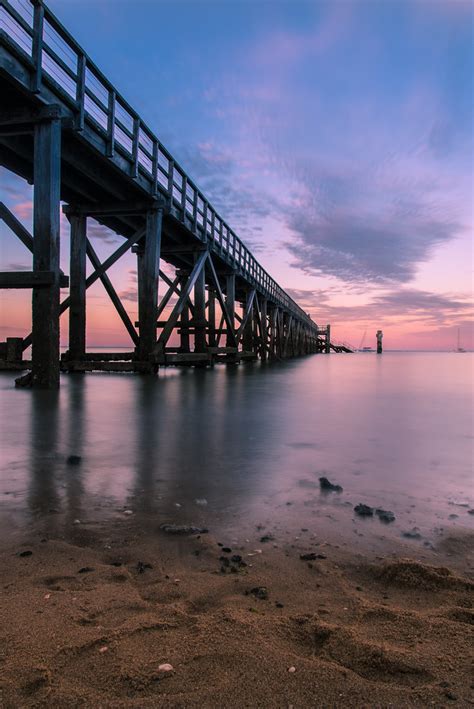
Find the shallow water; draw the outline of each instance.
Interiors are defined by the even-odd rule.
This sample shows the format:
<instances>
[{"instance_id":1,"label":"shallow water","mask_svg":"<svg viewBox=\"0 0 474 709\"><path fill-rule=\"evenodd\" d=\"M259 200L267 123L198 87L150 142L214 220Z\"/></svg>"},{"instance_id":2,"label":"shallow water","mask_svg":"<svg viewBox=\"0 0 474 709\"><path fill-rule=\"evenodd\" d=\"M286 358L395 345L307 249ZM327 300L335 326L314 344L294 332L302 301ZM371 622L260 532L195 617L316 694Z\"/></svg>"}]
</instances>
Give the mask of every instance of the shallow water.
<instances>
[{"instance_id":1,"label":"shallow water","mask_svg":"<svg viewBox=\"0 0 474 709\"><path fill-rule=\"evenodd\" d=\"M216 366L213 370L163 369L157 378L123 374L62 375L60 392L14 390L12 374L0 374L2 467L0 491L4 535L29 527L66 535L76 519L85 525L123 517L123 509L132 509L135 519L153 530L163 522L192 523L208 526L219 533L235 537L260 524L269 530L292 535L302 527L318 536L351 539L375 549L377 540L387 543L414 529L413 545L427 545L452 529L474 529L474 485L473 481L472 354L449 353L384 353L383 357L370 354L315 356L267 366L256 363L232 367ZM353 506L360 502L394 511L397 521L385 526L376 518L365 520L354 515ZM318 479L322 474L345 488L342 494L320 492ZM66 463L70 454L81 456L80 465Z\"/></svg>"}]
</instances>

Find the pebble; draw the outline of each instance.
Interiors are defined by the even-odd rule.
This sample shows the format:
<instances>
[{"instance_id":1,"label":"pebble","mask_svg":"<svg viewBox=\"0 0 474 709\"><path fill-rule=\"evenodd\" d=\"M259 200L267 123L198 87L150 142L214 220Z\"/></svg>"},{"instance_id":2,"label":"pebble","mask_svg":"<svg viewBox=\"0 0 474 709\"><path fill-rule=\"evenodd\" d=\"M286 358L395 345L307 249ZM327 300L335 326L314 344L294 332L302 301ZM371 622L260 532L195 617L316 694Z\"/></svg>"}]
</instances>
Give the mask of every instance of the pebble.
<instances>
[{"instance_id":1,"label":"pebble","mask_svg":"<svg viewBox=\"0 0 474 709\"><path fill-rule=\"evenodd\" d=\"M81 521L78 519L74 519L73 524L77 525L81 524Z\"/></svg>"},{"instance_id":2,"label":"pebble","mask_svg":"<svg viewBox=\"0 0 474 709\"><path fill-rule=\"evenodd\" d=\"M206 506L208 503L206 499L204 498L197 498L196 500L195 498L195 503L198 505L202 506Z\"/></svg>"},{"instance_id":3,"label":"pebble","mask_svg":"<svg viewBox=\"0 0 474 709\"><path fill-rule=\"evenodd\" d=\"M170 672L174 670L173 666L171 664L167 663L163 663L158 666L158 670L162 672Z\"/></svg>"},{"instance_id":4,"label":"pebble","mask_svg":"<svg viewBox=\"0 0 474 709\"><path fill-rule=\"evenodd\" d=\"M295 673L296 671L296 667L292 666L288 668L288 672L291 673Z\"/></svg>"},{"instance_id":5,"label":"pebble","mask_svg":"<svg viewBox=\"0 0 474 709\"><path fill-rule=\"evenodd\" d=\"M18 555L20 557L27 557L32 555L34 553L30 550L24 550L26 551L19 552Z\"/></svg>"},{"instance_id":6,"label":"pebble","mask_svg":"<svg viewBox=\"0 0 474 709\"><path fill-rule=\"evenodd\" d=\"M108 651L108 646L102 646L99 650L100 653L104 653Z\"/></svg>"},{"instance_id":7,"label":"pebble","mask_svg":"<svg viewBox=\"0 0 474 709\"><path fill-rule=\"evenodd\" d=\"M44 598L45 600L49 600L51 596L51 594L49 593L47 594L45 594Z\"/></svg>"},{"instance_id":8,"label":"pebble","mask_svg":"<svg viewBox=\"0 0 474 709\"><path fill-rule=\"evenodd\" d=\"M123 514L126 515L132 515L133 513L133 511L129 509L127 509L123 511Z\"/></svg>"}]
</instances>

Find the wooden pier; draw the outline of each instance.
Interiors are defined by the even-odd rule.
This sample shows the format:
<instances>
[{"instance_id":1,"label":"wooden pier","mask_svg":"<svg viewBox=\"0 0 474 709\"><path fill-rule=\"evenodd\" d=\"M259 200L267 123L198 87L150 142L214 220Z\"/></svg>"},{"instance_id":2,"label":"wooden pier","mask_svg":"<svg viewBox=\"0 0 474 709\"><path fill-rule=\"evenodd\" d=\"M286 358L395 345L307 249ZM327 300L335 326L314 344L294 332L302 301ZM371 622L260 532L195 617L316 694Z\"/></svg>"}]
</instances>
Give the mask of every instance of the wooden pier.
<instances>
[{"instance_id":1,"label":"wooden pier","mask_svg":"<svg viewBox=\"0 0 474 709\"><path fill-rule=\"evenodd\" d=\"M58 387L60 370L83 371L91 370L153 372L164 364L206 366L218 361L233 362L258 358L264 360L331 351L330 330L319 328L262 267L179 164L41 0L0 0L0 164L34 184L32 235L5 204L0 202L0 218L32 254L32 271L0 273L0 288L32 288L32 333L0 344L0 367L12 369L32 368L27 382L35 387ZM86 289L100 279L131 340L130 353L88 354L86 343ZM138 322L131 320L109 276L109 268L130 250L136 255L138 286ZM124 240L112 255L101 263L88 235L88 222L91 218L111 229ZM59 264L61 208L70 224L70 275L62 274ZM69 350L60 358L59 317L69 309ZM31 363L22 360L22 353L32 344ZM174 268L174 278L163 271L163 262ZM60 288L69 287L69 295L61 303ZM94 270L86 276L87 258ZM179 340L178 346L171 346L172 334Z\"/></svg>"}]
</instances>

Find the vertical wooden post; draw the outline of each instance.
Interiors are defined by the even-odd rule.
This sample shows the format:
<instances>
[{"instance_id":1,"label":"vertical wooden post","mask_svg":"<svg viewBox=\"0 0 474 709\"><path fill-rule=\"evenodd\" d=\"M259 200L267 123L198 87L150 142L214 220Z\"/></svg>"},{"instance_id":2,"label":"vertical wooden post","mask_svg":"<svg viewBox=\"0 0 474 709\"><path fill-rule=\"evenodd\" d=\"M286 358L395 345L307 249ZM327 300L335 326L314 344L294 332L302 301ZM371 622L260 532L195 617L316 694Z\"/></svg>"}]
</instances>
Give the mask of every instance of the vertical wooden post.
<instances>
[{"instance_id":1,"label":"vertical wooden post","mask_svg":"<svg viewBox=\"0 0 474 709\"><path fill-rule=\"evenodd\" d=\"M261 336L262 342L261 353L261 357L262 361L267 361L267 339L268 335L267 320L267 310L268 302L266 298L262 298L260 302L261 304L261 314L260 312L261 320Z\"/></svg>"},{"instance_id":2,"label":"vertical wooden post","mask_svg":"<svg viewBox=\"0 0 474 709\"><path fill-rule=\"evenodd\" d=\"M377 342L377 354L381 354L383 352L383 348L382 344L383 334L382 330L377 330L376 336Z\"/></svg>"},{"instance_id":3,"label":"vertical wooden post","mask_svg":"<svg viewBox=\"0 0 474 709\"><path fill-rule=\"evenodd\" d=\"M209 286L208 293L208 324L209 332L208 337L209 347L216 347L216 318L215 303L216 301L214 292Z\"/></svg>"},{"instance_id":4,"label":"vertical wooden post","mask_svg":"<svg viewBox=\"0 0 474 709\"><path fill-rule=\"evenodd\" d=\"M32 83L31 90L35 93L39 93L42 81L42 66L43 44L44 7L42 3L38 0L33 0L33 29L32 52L32 57L34 65L34 73L32 79Z\"/></svg>"},{"instance_id":5,"label":"vertical wooden post","mask_svg":"<svg viewBox=\"0 0 474 709\"><path fill-rule=\"evenodd\" d=\"M181 329L180 338L180 348L181 352L190 353L189 319L189 308L187 302L183 303L183 307L180 318ZM180 289L184 291L189 275L180 276Z\"/></svg>"},{"instance_id":6,"label":"vertical wooden post","mask_svg":"<svg viewBox=\"0 0 474 709\"><path fill-rule=\"evenodd\" d=\"M247 301L244 313L244 318L247 313L249 302L250 302L250 309L248 315L247 322L244 329L242 339L243 350L249 352L253 352L253 337L254 323L253 302L253 298L251 302L250 299L250 295L251 291L246 294Z\"/></svg>"},{"instance_id":7,"label":"vertical wooden post","mask_svg":"<svg viewBox=\"0 0 474 709\"><path fill-rule=\"evenodd\" d=\"M206 327L206 302L205 298L206 294L205 289L205 267L203 267L197 277L194 287L194 324L195 328L194 349L195 352L201 353L206 351L206 335L205 331ZM196 256L199 257L200 253Z\"/></svg>"},{"instance_id":8,"label":"vertical wooden post","mask_svg":"<svg viewBox=\"0 0 474 709\"><path fill-rule=\"evenodd\" d=\"M70 294L69 321L69 354L71 359L81 359L86 352L86 255L87 233L87 215L71 212L69 216L70 226Z\"/></svg>"},{"instance_id":9,"label":"vertical wooden post","mask_svg":"<svg viewBox=\"0 0 474 709\"><path fill-rule=\"evenodd\" d=\"M226 276L226 305L230 321L235 328L235 274L233 273ZM234 341L232 338L231 333L227 332L226 339L226 346L228 347L235 346Z\"/></svg>"},{"instance_id":10,"label":"vertical wooden post","mask_svg":"<svg viewBox=\"0 0 474 709\"><path fill-rule=\"evenodd\" d=\"M146 229L143 252L138 252L137 267L138 278L139 332L138 356L141 361L150 361L156 342L159 269L163 207L151 207L146 214Z\"/></svg>"},{"instance_id":11,"label":"vertical wooden post","mask_svg":"<svg viewBox=\"0 0 474 709\"><path fill-rule=\"evenodd\" d=\"M59 303L60 289L59 282L60 270L59 266L60 232L60 173L61 151L61 125L59 116L41 121L35 125L34 142L34 199L33 214L34 218L33 271L51 271L54 275L54 281L51 286L40 288L33 288L32 305L32 385L39 388L57 388L59 384Z\"/></svg>"},{"instance_id":12,"label":"vertical wooden post","mask_svg":"<svg viewBox=\"0 0 474 709\"><path fill-rule=\"evenodd\" d=\"M330 353L330 324L327 324L326 329L326 334L325 349L325 353L328 354Z\"/></svg>"}]
</instances>

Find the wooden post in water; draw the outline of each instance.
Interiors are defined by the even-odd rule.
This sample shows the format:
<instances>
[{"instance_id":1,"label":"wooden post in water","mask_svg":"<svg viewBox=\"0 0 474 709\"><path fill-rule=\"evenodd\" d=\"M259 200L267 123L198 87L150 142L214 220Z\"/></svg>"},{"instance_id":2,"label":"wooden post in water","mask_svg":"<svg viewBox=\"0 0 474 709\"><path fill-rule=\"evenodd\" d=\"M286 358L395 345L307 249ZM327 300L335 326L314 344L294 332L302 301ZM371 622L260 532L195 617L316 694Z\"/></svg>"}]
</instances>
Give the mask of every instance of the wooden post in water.
<instances>
[{"instance_id":1,"label":"wooden post in water","mask_svg":"<svg viewBox=\"0 0 474 709\"><path fill-rule=\"evenodd\" d=\"M194 344L194 351L198 353L202 353L206 352L206 302L205 279L205 267L203 267L198 274L194 287L194 327L195 331ZM202 254L198 253L196 259L201 255Z\"/></svg>"},{"instance_id":2,"label":"wooden post in water","mask_svg":"<svg viewBox=\"0 0 474 709\"><path fill-rule=\"evenodd\" d=\"M146 362L151 360L156 342L159 270L163 207L154 206L146 211L146 230L143 247L137 253L139 333L138 354L140 361Z\"/></svg>"},{"instance_id":3,"label":"wooden post in water","mask_svg":"<svg viewBox=\"0 0 474 709\"><path fill-rule=\"evenodd\" d=\"M326 334L325 349L325 353L329 354L330 352L330 324L327 324L326 329Z\"/></svg>"},{"instance_id":4,"label":"wooden post in water","mask_svg":"<svg viewBox=\"0 0 474 709\"><path fill-rule=\"evenodd\" d=\"M34 128L34 157L33 254L33 271L46 271L52 273L53 283L45 287L33 287L32 306L32 386L40 388L59 388L59 368L60 350L59 327L60 270L59 266L60 244L60 175L61 153L61 124L58 110L56 117L51 110L52 115L37 122Z\"/></svg>"},{"instance_id":5,"label":"wooden post in water","mask_svg":"<svg viewBox=\"0 0 474 709\"><path fill-rule=\"evenodd\" d=\"M235 274L233 273L227 275L226 280L226 305L229 317L232 324L234 327L235 319ZM230 332L227 332L226 339L226 346L230 347L234 346L234 341Z\"/></svg>"},{"instance_id":6,"label":"wooden post in water","mask_svg":"<svg viewBox=\"0 0 474 709\"><path fill-rule=\"evenodd\" d=\"M86 254L87 232L87 218L85 214L81 214L71 211L67 214L70 225L70 295L69 318L69 357L73 360L79 360L84 357L86 350Z\"/></svg>"},{"instance_id":7,"label":"wooden post in water","mask_svg":"<svg viewBox=\"0 0 474 709\"><path fill-rule=\"evenodd\" d=\"M382 344L383 334L382 330L378 330L376 334L377 342L377 354L382 354L383 350Z\"/></svg>"},{"instance_id":8,"label":"wooden post in water","mask_svg":"<svg viewBox=\"0 0 474 709\"><path fill-rule=\"evenodd\" d=\"M262 341L261 352L261 357L262 361L267 361L267 319L268 315L267 312L268 302L266 298L262 298L261 303L261 314L260 312L261 320L261 337Z\"/></svg>"},{"instance_id":9,"label":"wooden post in water","mask_svg":"<svg viewBox=\"0 0 474 709\"><path fill-rule=\"evenodd\" d=\"M216 302L215 295L213 290L210 286L208 289L208 329L209 327L208 342L210 347L216 347L216 313L215 306Z\"/></svg>"},{"instance_id":10,"label":"wooden post in water","mask_svg":"<svg viewBox=\"0 0 474 709\"><path fill-rule=\"evenodd\" d=\"M189 321L189 306L185 300L182 310L180 318L180 351L184 353L190 353ZM180 289L184 290L190 274L180 276Z\"/></svg>"},{"instance_id":11,"label":"wooden post in water","mask_svg":"<svg viewBox=\"0 0 474 709\"><path fill-rule=\"evenodd\" d=\"M252 291L247 292L245 307L242 315L247 318L247 321L243 331L242 344L244 352L253 352L253 337L254 323L253 304L254 296Z\"/></svg>"}]
</instances>

